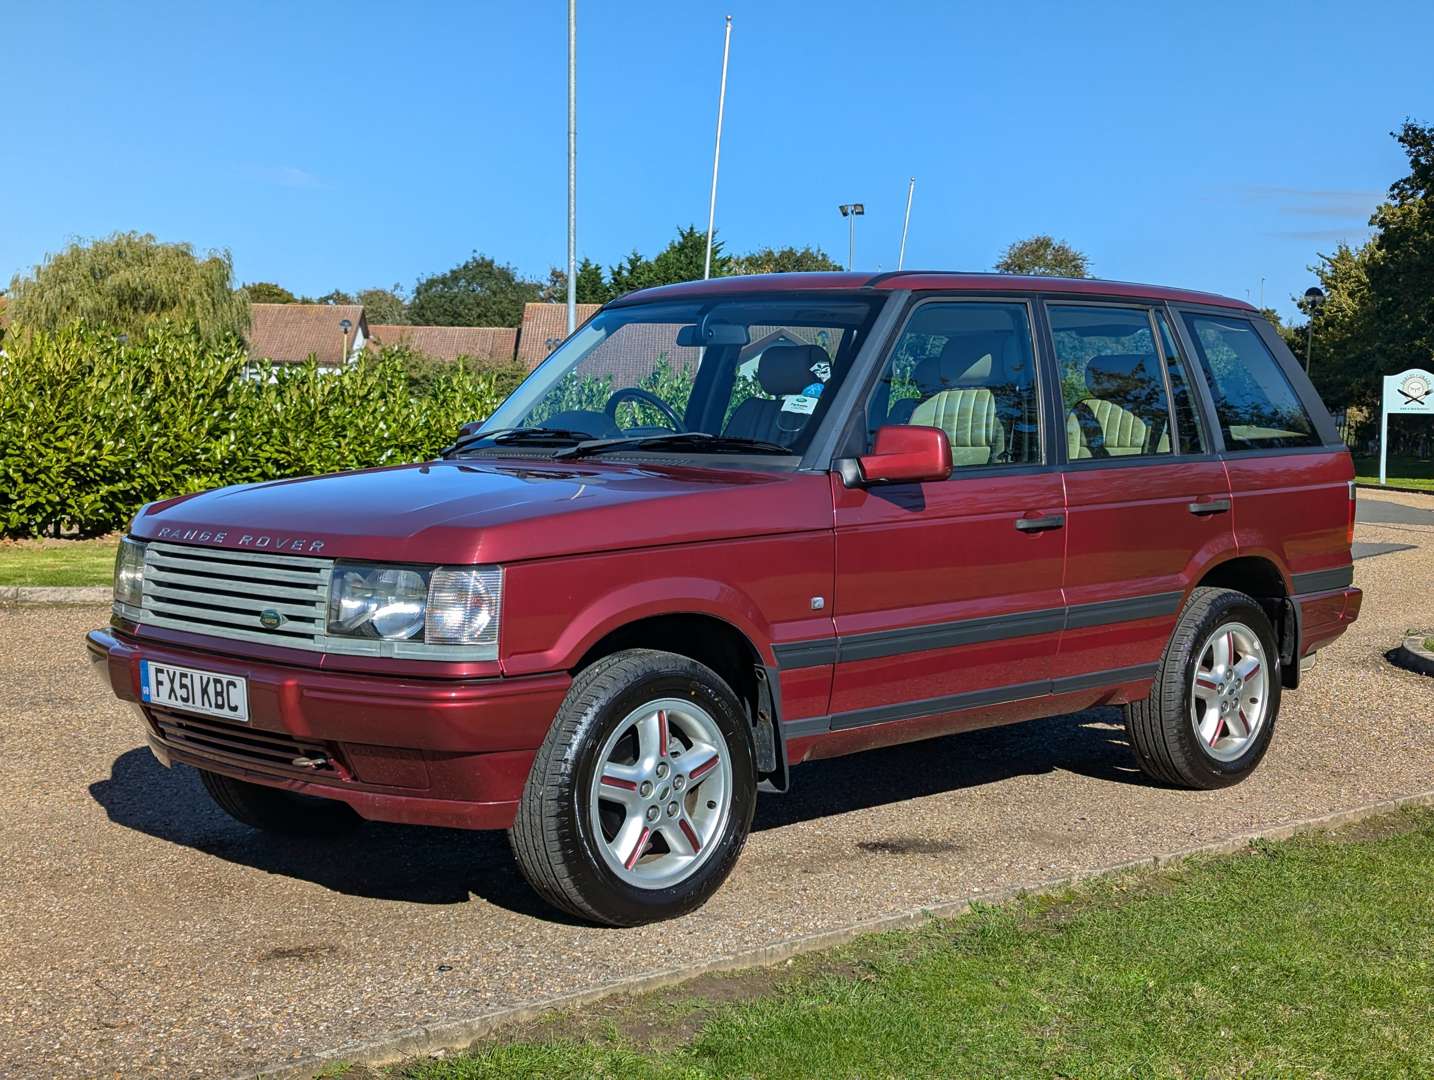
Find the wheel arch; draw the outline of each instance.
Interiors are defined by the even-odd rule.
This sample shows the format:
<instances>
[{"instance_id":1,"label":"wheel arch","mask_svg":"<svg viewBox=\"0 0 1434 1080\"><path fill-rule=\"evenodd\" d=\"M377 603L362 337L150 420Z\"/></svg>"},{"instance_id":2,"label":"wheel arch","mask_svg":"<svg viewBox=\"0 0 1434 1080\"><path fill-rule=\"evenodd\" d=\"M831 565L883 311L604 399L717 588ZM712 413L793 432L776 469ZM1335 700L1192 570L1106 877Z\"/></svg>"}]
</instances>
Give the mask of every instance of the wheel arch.
<instances>
[{"instance_id":1,"label":"wheel arch","mask_svg":"<svg viewBox=\"0 0 1434 1080\"><path fill-rule=\"evenodd\" d=\"M1298 686L1300 671L1298 660L1301 631L1299 605L1293 601L1288 578L1276 561L1262 554L1241 554L1222 560L1206 569L1195 586L1233 589L1255 598L1265 610L1274 629L1279 649L1283 686L1292 690Z\"/></svg>"},{"instance_id":2,"label":"wheel arch","mask_svg":"<svg viewBox=\"0 0 1434 1080\"><path fill-rule=\"evenodd\" d=\"M727 682L747 711L761 785L767 790L785 791L787 787L787 758L780 723L780 694L777 668L769 663L748 635L731 622L705 611L681 611L641 616L609 630L588 648L572 669L574 674L609 655L631 649L649 649L681 655L707 666Z\"/></svg>"}]
</instances>

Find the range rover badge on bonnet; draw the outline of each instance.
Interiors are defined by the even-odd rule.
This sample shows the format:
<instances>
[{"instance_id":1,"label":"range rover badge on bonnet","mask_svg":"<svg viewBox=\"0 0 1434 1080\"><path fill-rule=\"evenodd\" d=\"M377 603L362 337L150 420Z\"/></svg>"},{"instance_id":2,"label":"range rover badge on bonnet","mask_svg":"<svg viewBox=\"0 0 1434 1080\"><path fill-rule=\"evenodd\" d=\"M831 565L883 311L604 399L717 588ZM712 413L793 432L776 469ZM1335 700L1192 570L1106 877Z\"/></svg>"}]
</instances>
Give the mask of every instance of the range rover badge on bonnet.
<instances>
[{"instance_id":1,"label":"range rover badge on bonnet","mask_svg":"<svg viewBox=\"0 0 1434 1080\"><path fill-rule=\"evenodd\" d=\"M260 613L259 620L262 626L268 629L276 629L285 622L285 617L279 612L273 609L265 609Z\"/></svg>"}]
</instances>

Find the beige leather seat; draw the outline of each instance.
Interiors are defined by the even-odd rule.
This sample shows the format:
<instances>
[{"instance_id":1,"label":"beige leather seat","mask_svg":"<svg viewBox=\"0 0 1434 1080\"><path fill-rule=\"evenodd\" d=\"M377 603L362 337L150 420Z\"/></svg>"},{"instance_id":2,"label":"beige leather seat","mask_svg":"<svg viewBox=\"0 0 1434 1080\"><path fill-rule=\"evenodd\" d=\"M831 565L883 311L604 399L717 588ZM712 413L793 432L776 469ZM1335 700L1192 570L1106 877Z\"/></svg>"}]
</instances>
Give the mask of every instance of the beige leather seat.
<instances>
[{"instance_id":1,"label":"beige leather seat","mask_svg":"<svg viewBox=\"0 0 1434 1080\"><path fill-rule=\"evenodd\" d=\"M957 466L976 466L994 463L1004 455L1006 447L1005 427L999 418L996 398L991 389L997 362L994 354L999 345L982 338L957 337L949 340L938 357L929 357L917 365L912 375L924 395L911 412L909 424L937 427L945 431L951 444L953 464Z\"/></svg>"},{"instance_id":2,"label":"beige leather seat","mask_svg":"<svg viewBox=\"0 0 1434 1080\"><path fill-rule=\"evenodd\" d=\"M1146 365L1147 357L1143 354L1111 354L1093 357L1087 364L1086 385L1090 396L1071 406L1066 423L1069 459L1073 460L1097 457L1128 456L1151 453L1157 425L1163 449L1168 450L1167 415L1162 384Z\"/></svg>"}]
</instances>

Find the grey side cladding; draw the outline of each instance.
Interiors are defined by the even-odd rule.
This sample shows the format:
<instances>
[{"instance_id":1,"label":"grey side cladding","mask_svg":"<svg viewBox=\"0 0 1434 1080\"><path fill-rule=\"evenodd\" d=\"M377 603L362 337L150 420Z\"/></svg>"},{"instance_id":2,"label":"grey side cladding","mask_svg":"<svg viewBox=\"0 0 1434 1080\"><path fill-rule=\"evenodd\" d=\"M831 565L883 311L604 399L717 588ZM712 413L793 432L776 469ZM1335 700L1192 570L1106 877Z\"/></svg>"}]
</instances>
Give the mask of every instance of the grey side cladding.
<instances>
[{"instance_id":1,"label":"grey side cladding","mask_svg":"<svg viewBox=\"0 0 1434 1080\"><path fill-rule=\"evenodd\" d=\"M786 670L866 660L1040 634L1171 615L1178 611L1184 594L1176 591L1159 594L964 620L778 645L773 648L781 669Z\"/></svg>"},{"instance_id":2,"label":"grey side cladding","mask_svg":"<svg viewBox=\"0 0 1434 1080\"><path fill-rule=\"evenodd\" d=\"M1306 594L1337 590L1351 586L1353 582L1353 568L1352 563L1350 565L1327 570L1293 574L1292 579L1295 594Z\"/></svg>"},{"instance_id":3,"label":"grey side cladding","mask_svg":"<svg viewBox=\"0 0 1434 1080\"><path fill-rule=\"evenodd\" d=\"M1158 664L1150 663L1129 667L966 692L918 701L888 704L826 716L807 718L783 724L784 735L789 738L823 734L1007 703L1137 682L1153 677Z\"/></svg>"}]
</instances>

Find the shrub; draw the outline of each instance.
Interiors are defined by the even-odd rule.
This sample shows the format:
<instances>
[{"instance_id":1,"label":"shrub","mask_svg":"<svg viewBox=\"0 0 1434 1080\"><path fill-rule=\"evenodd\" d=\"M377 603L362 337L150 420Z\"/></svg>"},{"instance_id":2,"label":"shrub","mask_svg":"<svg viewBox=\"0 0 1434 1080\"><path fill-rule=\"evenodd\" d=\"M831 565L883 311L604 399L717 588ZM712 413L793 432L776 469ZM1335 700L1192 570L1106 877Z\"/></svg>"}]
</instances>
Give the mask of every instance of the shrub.
<instances>
[{"instance_id":1,"label":"shrub","mask_svg":"<svg viewBox=\"0 0 1434 1080\"><path fill-rule=\"evenodd\" d=\"M395 344L383 346L378 352L378 356L396 358L401 364L407 377L410 391L415 396L426 396L435 381L456 366L464 367L474 376L491 376L500 400L508 395L529 373L524 364L511 359L491 359L464 355L451 360L439 359L418 350L402 341ZM369 363L376 354L369 352L365 361Z\"/></svg>"},{"instance_id":2,"label":"shrub","mask_svg":"<svg viewBox=\"0 0 1434 1080\"><path fill-rule=\"evenodd\" d=\"M15 538L63 531L93 536L126 526L140 505L156 499L227 485L431 458L455 436L462 423L488 416L500 399L496 375L455 364L438 373L415 395L399 356L383 356L335 371L314 365L251 364L237 339L208 344L193 332L162 324L138 339L121 343L114 334L76 327L9 336L0 363L0 533Z\"/></svg>"}]
</instances>

